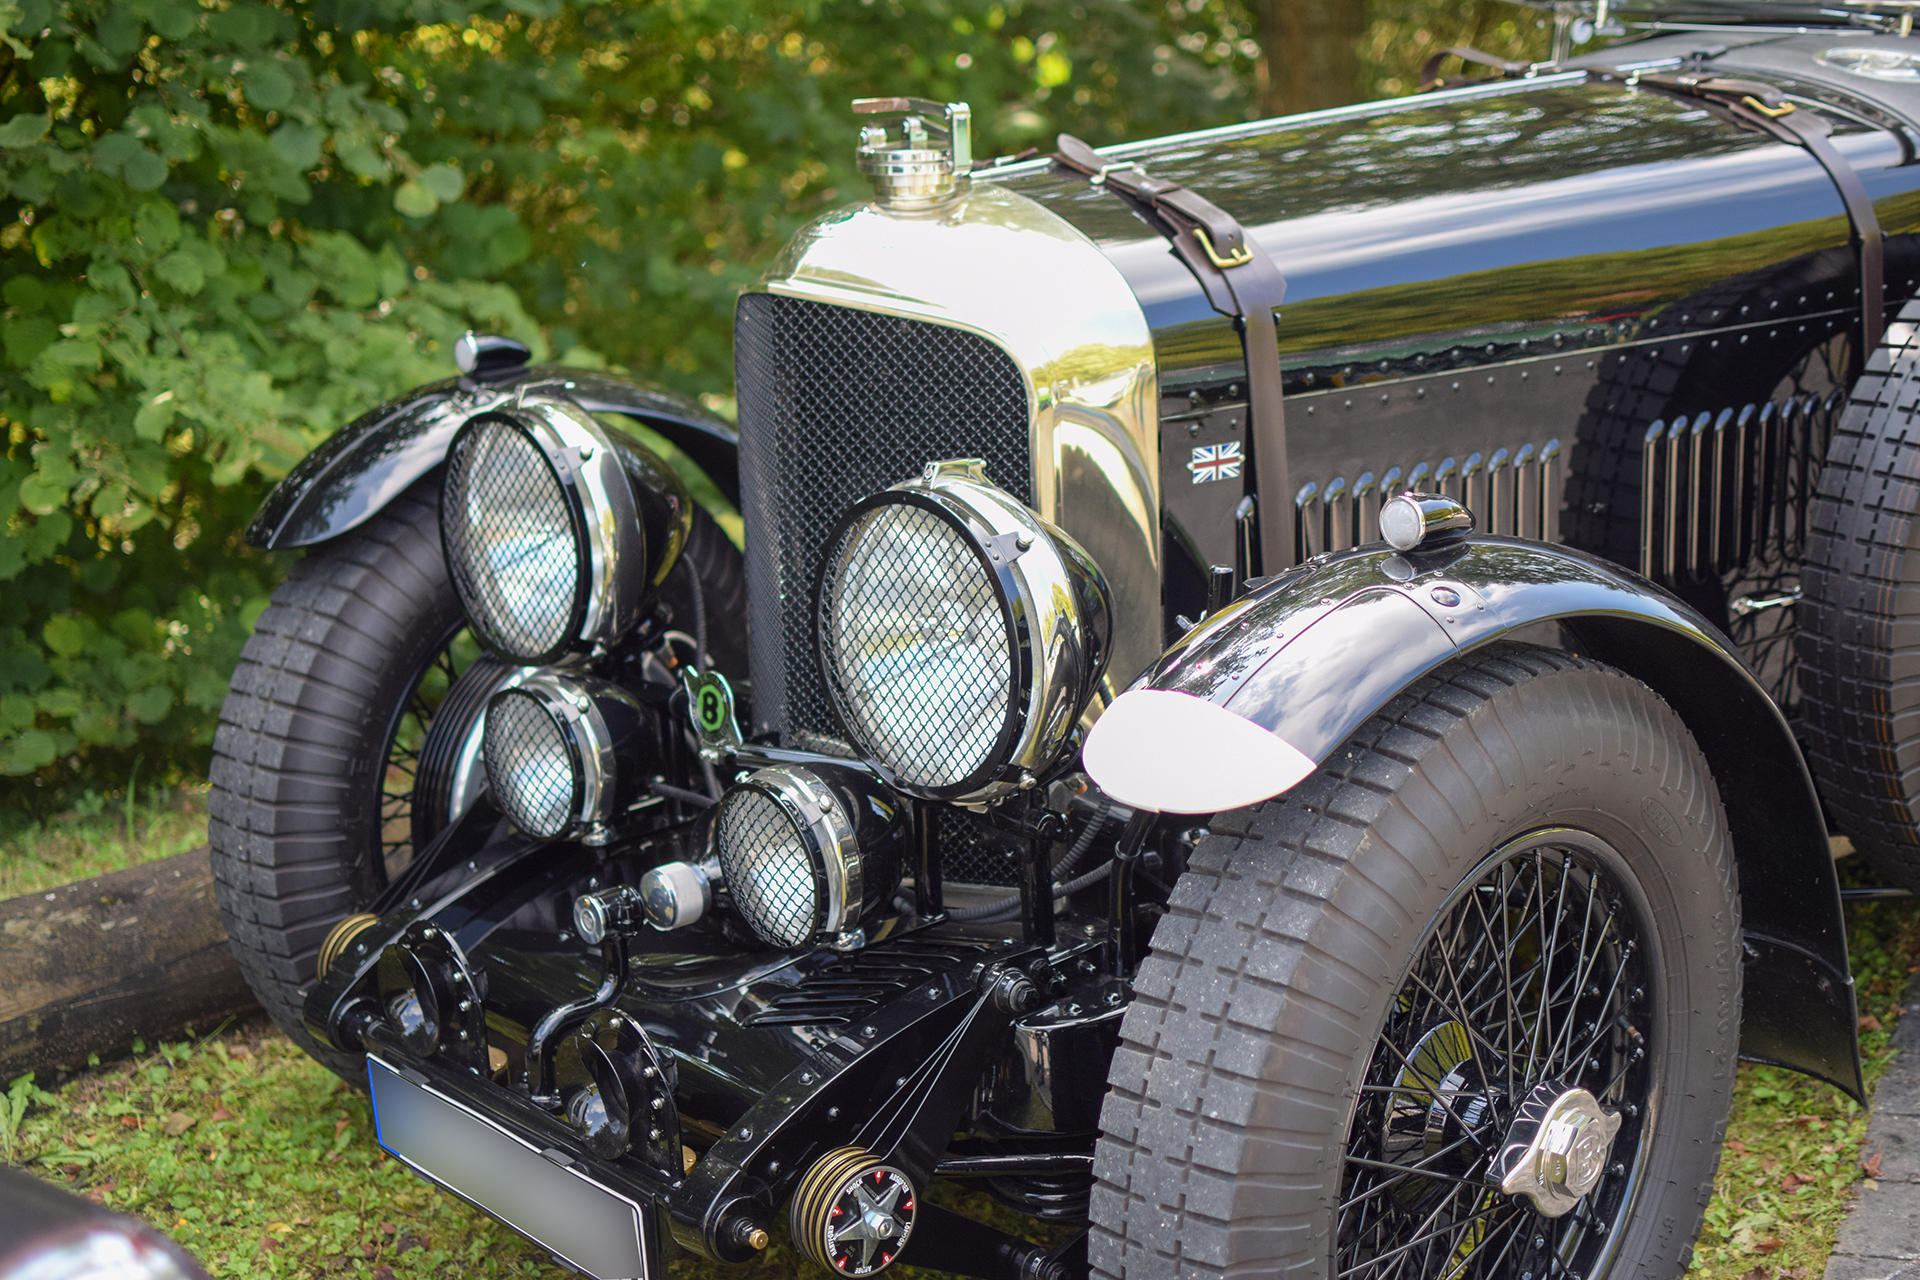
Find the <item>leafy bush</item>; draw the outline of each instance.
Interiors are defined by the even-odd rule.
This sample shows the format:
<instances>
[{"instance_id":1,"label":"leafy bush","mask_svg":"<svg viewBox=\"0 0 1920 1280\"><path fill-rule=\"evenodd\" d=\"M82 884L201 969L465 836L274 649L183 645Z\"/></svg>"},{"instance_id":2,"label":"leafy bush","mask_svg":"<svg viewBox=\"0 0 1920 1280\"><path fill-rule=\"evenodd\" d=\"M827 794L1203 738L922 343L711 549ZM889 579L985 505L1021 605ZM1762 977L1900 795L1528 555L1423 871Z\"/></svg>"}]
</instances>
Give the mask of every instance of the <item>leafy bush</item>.
<instances>
[{"instance_id":1,"label":"leafy bush","mask_svg":"<svg viewBox=\"0 0 1920 1280\"><path fill-rule=\"evenodd\" d=\"M450 340L468 326L514 333L544 357L615 362L691 391L724 396L730 385L730 311L737 290L803 221L865 190L851 170L852 96L875 91L972 100L986 151L1047 141L1062 126L1095 140L1220 122L1240 113L1248 43L1221 0L1151 5L1120 0L671 0L642 4L519 0L471 7L442 0L0 0L0 426L8 433L0 475L0 809L46 813L82 788L116 784L139 758L157 783L199 774L230 665L287 559L248 550L239 535L270 481L350 417L415 383L450 374Z\"/></svg>"}]
</instances>

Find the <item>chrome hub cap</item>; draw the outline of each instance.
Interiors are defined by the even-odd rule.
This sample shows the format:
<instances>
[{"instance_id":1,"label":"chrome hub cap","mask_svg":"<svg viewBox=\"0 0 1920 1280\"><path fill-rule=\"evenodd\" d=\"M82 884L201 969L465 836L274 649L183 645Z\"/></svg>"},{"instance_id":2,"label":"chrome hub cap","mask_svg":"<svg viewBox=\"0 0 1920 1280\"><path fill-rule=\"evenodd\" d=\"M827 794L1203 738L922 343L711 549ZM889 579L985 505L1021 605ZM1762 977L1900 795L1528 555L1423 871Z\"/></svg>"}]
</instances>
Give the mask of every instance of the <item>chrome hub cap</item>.
<instances>
[{"instance_id":1,"label":"chrome hub cap","mask_svg":"<svg viewBox=\"0 0 1920 1280\"><path fill-rule=\"evenodd\" d=\"M1538 1085L1517 1112L1495 1164L1502 1193L1528 1196L1542 1215L1557 1218L1567 1213L1599 1182L1606 1168L1622 1120L1619 1113L1606 1111L1592 1093L1583 1088L1563 1089L1551 1082Z\"/></svg>"}]
</instances>

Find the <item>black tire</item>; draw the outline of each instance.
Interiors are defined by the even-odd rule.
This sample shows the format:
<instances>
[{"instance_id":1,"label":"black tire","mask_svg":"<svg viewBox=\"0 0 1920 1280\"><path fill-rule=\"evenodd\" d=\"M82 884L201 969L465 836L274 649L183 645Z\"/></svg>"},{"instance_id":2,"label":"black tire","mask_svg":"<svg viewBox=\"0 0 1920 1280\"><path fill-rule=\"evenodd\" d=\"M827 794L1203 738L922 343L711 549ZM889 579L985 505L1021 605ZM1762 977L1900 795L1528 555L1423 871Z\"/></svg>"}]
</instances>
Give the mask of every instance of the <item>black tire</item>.
<instances>
[{"instance_id":1,"label":"black tire","mask_svg":"<svg viewBox=\"0 0 1920 1280\"><path fill-rule=\"evenodd\" d=\"M319 946L336 921L370 906L424 833L389 803L385 781L403 714L427 726L434 711L416 698L425 676L439 666L450 680L449 648L466 624L444 561L438 526L439 473L434 472L352 532L310 551L281 584L245 646L220 715L210 772L209 837L216 895L234 955L255 996L283 1030L318 1060L350 1080L360 1080L361 1060L326 1049L307 1033L300 1012L305 990L315 976ZM682 566L672 569L662 595L672 605L689 572L700 572L709 616L709 644L716 657L744 653L744 576L739 555L704 512L696 510Z\"/></svg>"},{"instance_id":2,"label":"black tire","mask_svg":"<svg viewBox=\"0 0 1920 1280\"><path fill-rule=\"evenodd\" d=\"M1916 422L1915 385L1920 376L1920 354L1908 326L1920 323L1920 302L1907 303L1883 348L1869 363L1831 440L1809 516L1809 535L1802 564L1798 643L1804 741L1821 791L1839 826L1882 875L1898 886L1920 891L1920 830L1915 827L1920 802L1920 581L1920 553L1914 549L1914 513L1920 502L1920 423Z\"/></svg>"},{"instance_id":3,"label":"black tire","mask_svg":"<svg viewBox=\"0 0 1920 1280\"><path fill-rule=\"evenodd\" d=\"M278 588L246 644L221 713L210 772L209 839L217 900L234 955L257 1000L288 1035L324 1064L352 1080L359 1078L359 1059L325 1049L306 1032L301 1019L302 988L314 978L318 948L333 923L371 903L386 882L382 855L382 775L399 709L463 625L462 611L445 567L438 529L438 473L417 484L359 528L307 554Z\"/></svg>"},{"instance_id":4,"label":"black tire","mask_svg":"<svg viewBox=\"0 0 1920 1280\"><path fill-rule=\"evenodd\" d=\"M1604 1228L1568 1246L1578 1274L1675 1277L1686 1267L1711 1189L1735 1077L1741 983L1737 891L1720 800L1703 758L1680 719L1648 688L1607 667L1558 652L1508 644L1458 661L1399 696L1293 793L1252 809L1217 816L1178 882L1140 971L1111 1074L1096 1159L1091 1260L1098 1277L1370 1274L1364 1251L1388 1248L1396 1221L1384 1208L1365 1236L1340 1202L1365 1177L1406 1179L1353 1161L1390 1153L1378 1120L1396 1091L1376 1078L1443 1003L1412 978L1477 911L1505 901L1529 865L1574 884L1611 884L1624 907L1592 951L1622 975L1597 997L1580 983L1553 1008L1598 1023L1597 1068L1543 1056L1536 1067L1595 1085L1603 1101L1643 1108L1625 1121L1609 1157L1628 1168L1607 1173L1572 1215L1539 1219L1524 1200L1471 1189L1468 1204L1488 1203L1483 1242L1537 1223L1553 1249L1589 1214ZM1451 1198L1489 1158L1418 1155L1419 1167L1434 1173L1362 1204L1417 1197L1408 1219L1427 1211L1429 1193ZM1404 1273L1477 1278L1569 1270L1444 1250ZM1529 981L1468 955L1458 979L1479 1005L1484 982L1528 1000ZM1446 1095L1487 1109L1477 1133L1499 1137L1513 1107L1498 1088ZM1434 1024L1469 1026L1494 1051L1504 1035L1490 1013ZM1610 1094L1597 1087L1616 1064L1622 1072ZM1458 1212L1436 1220L1471 1231ZM1653 1038L1636 1042L1618 1019Z\"/></svg>"}]
</instances>

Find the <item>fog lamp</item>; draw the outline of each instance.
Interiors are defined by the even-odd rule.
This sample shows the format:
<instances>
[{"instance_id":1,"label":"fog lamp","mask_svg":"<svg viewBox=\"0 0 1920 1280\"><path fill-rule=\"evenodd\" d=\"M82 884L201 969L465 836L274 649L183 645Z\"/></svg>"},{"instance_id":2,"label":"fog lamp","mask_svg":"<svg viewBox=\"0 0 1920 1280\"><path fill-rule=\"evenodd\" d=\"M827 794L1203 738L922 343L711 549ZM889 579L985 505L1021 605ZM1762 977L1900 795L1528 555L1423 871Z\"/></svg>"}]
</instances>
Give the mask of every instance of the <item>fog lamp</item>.
<instances>
[{"instance_id":1,"label":"fog lamp","mask_svg":"<svg viewBox=\"0 0 1920 1280\"><path fill-rule=\"evenodd\" d=\"M649 721L633 696L607 681L543 671L495 694L487 705L482 742L488 789L496 805L518 829L537 838L554 839L576 834L591 843L606 838L609 825L639 793L641 771L632 766L650 757ZM615 762L621 758L628 764L623 778Z\"/></svg>"},{"instance_id":2,"label":"fog lamp","mask_svg":"<svg viewBox=\"0 0 1920 1280\"><path fill-rule=\"evenodd\" d=\"M713 826L716 858L736 911L752 933L773 947L792 948L823 940L845 947L865 942L864 923L889 905L898 882L904 833L902 807L866 776L851 768L787 766L761 769L723 795Z\"/></svg>"}]
</instances>

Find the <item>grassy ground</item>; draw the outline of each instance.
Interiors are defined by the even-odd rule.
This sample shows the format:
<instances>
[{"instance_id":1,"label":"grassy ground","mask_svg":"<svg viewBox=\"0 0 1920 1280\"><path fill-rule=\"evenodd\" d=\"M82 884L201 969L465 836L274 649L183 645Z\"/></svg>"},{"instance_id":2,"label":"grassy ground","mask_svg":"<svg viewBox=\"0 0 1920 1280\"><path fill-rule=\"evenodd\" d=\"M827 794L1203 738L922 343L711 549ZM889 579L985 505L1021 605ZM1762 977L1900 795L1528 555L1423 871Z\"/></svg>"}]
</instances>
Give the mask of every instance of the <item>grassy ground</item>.
<instances>
[{"instance_id":1,"label":"grassy ground","mask_svg":"<svg viewBox=\"0 0 1920 1280\"><path fill-rule=\"evenodd\" d=\"M163 790L134 790L130 802L126 792L110 797L91 794L82 804L43 825L29 825L0 835L0 899L11 898L181 853L206 841L206 788L204 784Z\"/></svg>"},{"instance_id":2,"label":"grassy ground","mask_svg":"<svg viewBox=\"0 0 1920 1280\"><path fill-rule=\"evenodd\" d=\"M569 1275L508 1229L415 1179L377 1148L365 1097L310 1061L273 1028L259 1022L97 1067L45 1093L23 1078L0 1098L0 1159L27 1166L112 1208L133 1212L167 1230L218 1275L420 1277ZM1870 1152L1862 1168L1865 1111L1828 1086L1776 1069L1746 1066L1741 1073L1729 1137L1691 1275L1699 1280L1816 1280L1860 1180L1876 1171ZM192 846L204 830L204 795L187 791L138 812L129 849L123 813L72 814L49 828L0 844L0 896L26 892ZM1862 1045L1870 1086L1892 1059L1887 1042L1911 974L1920 970L1920 905L1895 902L1849 907L1850 943L1862 1014ZM680 1260L670 1268L674 1280L810 1274L790 1250L781 1230L768 1254L744 1269ZM963 1209L1012 1225L1012 1219L982 1197L968 1197ZM1839 863L1847 883L1872 882L1858 858Z\"/></svg>"}]
</instances>

